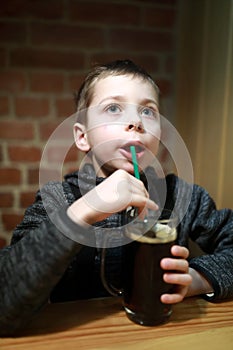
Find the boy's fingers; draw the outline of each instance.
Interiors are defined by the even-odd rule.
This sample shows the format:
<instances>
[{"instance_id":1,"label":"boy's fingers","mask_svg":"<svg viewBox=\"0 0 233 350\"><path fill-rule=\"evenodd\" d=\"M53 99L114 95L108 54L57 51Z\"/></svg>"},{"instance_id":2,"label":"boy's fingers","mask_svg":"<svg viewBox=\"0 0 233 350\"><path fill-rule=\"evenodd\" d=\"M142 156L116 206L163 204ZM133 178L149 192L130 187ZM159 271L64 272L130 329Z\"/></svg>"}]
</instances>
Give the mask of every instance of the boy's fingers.
<instances>
[{"instance_id":1,"label":"boy's fingers","mask_svg":"<svg viewBox=\"0 0 233 350\"><path fill-rule=\"evenodd\" d=\"M184 296L178 293L174 294L163 294L160 299L161 299L162 302L166 304L173 304L181 302L184 298Z\"/></svg>"},{"instance_id":2,"label":"boy's fingers","mask_svg":"<svg viewBox=\"0 0 233 350\"><path fill-rule=\"evenodd\" d=\"M173 245L175 246L172 246L171 251L172 255L177 256L175 257L180 257L184 259L187 259L189 255L189 250L185 247L177 245Z\"/></svg>"},{"instance_id":3,"label":"boy's fingers","mask_svg":"<svg viewBox=\"0 0 233 350\"><path fill-rule=\"evenodd\" d=\"M163 258L160 263L160 266L165 270L172 270L187 273L189 268L189 264L188 264L187 260L182 259L164 258Z\"/></svg>"},{"instance_id":4,"label":"boy's fingers","mask_svg":"<svg viewBox=\"0 0 233 350\"><path fill-rule=\"evenodd\" d=\"M163 276L164 281L167 283L180 285L182 286L186 286L190 285L192 281L192 277L188 274L169 273L165 273Z\"/></svg>"}]
</instances>

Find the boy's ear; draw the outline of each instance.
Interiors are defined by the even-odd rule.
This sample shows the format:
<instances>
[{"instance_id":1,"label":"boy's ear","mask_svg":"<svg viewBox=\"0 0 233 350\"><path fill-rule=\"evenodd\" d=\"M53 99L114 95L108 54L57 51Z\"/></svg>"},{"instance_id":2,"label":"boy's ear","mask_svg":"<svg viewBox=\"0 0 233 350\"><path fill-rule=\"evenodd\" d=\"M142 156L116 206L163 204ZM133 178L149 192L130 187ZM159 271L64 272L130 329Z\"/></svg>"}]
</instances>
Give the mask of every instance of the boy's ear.
<instances>
[{"instance_id":1,"label":"boy's ear","mask_svg":"<svg viewBox=\"0 0 233 350\"><path fill-rule=\"evenodd\" d=\"M90 146L87 137L86 129L85 125L84 125L80 123L75 123L73 129L74 137L76 145L79 150L84 152L88 152L90 150Z\"/></svg>"}]
</instances>

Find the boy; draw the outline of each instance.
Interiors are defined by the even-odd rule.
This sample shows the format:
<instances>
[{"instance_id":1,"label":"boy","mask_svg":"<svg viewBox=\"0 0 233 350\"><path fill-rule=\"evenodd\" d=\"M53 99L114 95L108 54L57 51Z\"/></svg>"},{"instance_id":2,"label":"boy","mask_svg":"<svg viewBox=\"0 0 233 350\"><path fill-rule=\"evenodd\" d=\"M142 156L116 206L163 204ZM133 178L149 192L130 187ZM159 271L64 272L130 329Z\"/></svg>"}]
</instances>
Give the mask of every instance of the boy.
<instances>
[{"instance_id":1,"label":"boy","mask_svg":"<svg viewBox=\"0 0 233 350\"><path fill-rule=\"evenodd\" d=\"M53 302L105 296L109 295L100 281L100 259L101 249L95 248L95 228L100 229L121 226L127 208L131 206L138 208L139 215L143 218L148 210L159 211L161 205L155 196L152 201L147 184L156 192L159 182L154 171L150 169L151 155L155 157L158 150L160 134L160 127L158 105L158 89L149 75L129 60L123 60L96 67L87 77L80 89L77 98L77 110L81 115L74 127L75 141L79 150L87 153L90 161L81 171L68 175L63 183L49 183L37 195L35 203L27 209L23 222L15 229L11 245L1 251L0 268L1 295L0 316L0 331L2 335L10 334L24 325L49 299ZM233 212L229 210L217 211L213 202L204 189L182 182L174 175L168 175L166 179L167 192L166 206L173 208L176 202L177 190L181 182L180 192L184 202L187 194L192 192L188 211L181 221L178 230L178 244L172 247L171 252L174 258L166 258L161 261L161 266L164 270L164 280L177 286L173 294L165 294L161 296L162 303L180 303L184 297L203 294L208 300L218 300L233 297ZM116 284L120 284L121 246L110 250L106 268L109 276ZM188 260L188 242L190 237L208 254ZM142 181L134 177L134 169L129 149L131 145L135 146L140 168ZM82 244L87 237L91 244L87 245ZM43 201L40 195L43 191ZM66 199L64 206L64 194Z\"/></svg>"}]
</instances>

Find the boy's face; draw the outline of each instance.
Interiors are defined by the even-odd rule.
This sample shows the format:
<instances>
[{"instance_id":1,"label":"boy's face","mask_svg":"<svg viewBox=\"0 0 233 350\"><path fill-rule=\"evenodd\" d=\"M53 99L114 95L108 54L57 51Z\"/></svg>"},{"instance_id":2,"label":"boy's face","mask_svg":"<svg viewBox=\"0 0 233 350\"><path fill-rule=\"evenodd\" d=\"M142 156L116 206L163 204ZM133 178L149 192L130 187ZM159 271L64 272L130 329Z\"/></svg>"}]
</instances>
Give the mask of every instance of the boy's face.
<instances>
[{"instance_id":1,"label":"boy's face","mask_svg":"<svg viewBox=\"0 0 233 350\"><path fill-rule=\"evenodd\" d=\"M99 80L94 86L92 100L87 115L87 121L85 126L77 123L75 127L75 134L77 147L86 152L91 151L91 155L94 167L98 175L106 177L118 169L123 169L132 174L134 171L130 149L130 145L134 145L136 149L138 162L141 169L151 164L153 157L157 155L160 135L160 124L158 108L158 97L155 88L147 81L130 76L122 75L120 76L110 76Z\"/></svg>"}]
</instances>

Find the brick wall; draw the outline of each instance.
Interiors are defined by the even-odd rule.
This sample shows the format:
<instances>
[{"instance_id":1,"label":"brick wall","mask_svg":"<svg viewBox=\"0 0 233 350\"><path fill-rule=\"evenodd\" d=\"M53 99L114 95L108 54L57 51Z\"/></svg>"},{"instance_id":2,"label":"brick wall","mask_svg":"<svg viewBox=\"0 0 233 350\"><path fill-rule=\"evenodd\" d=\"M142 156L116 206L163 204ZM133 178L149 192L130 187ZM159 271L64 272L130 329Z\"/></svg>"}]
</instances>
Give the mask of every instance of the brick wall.
<instances>
[{"instance_id":1,"label":"brick wall","mask_svg":"<svg viewBox=\"0 0 233 350\"><path fill-rule=\"evenodd\" d=\"M173 88L175 48L176 0L114 0L99 1L79 0L9 0L1 3L0 12L0 163L0 247L8 243L13 229L21 220L26 207L33 202L35 192L38 188L38 171L42 152L48 138L53 131L63 120L74 112L73 92L77 90L83 77L92 64L119 58L129 58L142 65L150 72L159 84L162 94L162 102L165 109L171 106L174 93ZM72 147L66 159L65 166L67 170L77 166L80 159L78 152Z\"/></svg>"}]
</instances>

